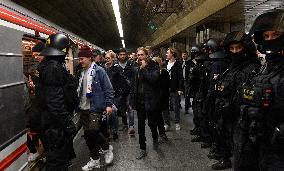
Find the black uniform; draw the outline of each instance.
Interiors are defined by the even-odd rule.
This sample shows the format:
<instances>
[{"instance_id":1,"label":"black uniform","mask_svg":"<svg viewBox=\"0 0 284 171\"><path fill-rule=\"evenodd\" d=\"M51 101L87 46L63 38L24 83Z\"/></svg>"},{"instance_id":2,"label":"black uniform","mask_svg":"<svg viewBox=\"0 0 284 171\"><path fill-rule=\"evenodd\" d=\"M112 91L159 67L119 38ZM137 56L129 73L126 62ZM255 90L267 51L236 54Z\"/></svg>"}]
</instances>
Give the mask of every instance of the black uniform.
<instances>
[{"instance_id":1,"label":"black uniform","mask_svg":"<svg viewBox=\"0 0 284 171\"><path fill-rule=\"evenodd\" d=\"M70 150L72 150L73 138L76 129L71 119L71 114L68 109L65 98L69 98L64 94L72 93L66 88L68 87L64 88L66 81L69 77L66 70L65 70L60 62L53 60L45 59L40 65L40 80L39 93L41 101L40 111L41 113L41 125L42 131L44 135L43 143L47 147L46 151L47 159L47 170L64 170L68 161L72 158Z\"/></svg>"},{"instance_id":2,"label":"black uniform","mask_svg":"<svg viewBox=\"0 0 284 171\"><path fill-rule=\"evenodd\" d=\"M257 17L250 32L254 34L254 39L259 51L266 54L266 59L267 63L259 74L250 81L243 85L241 93L242 97L240 112L239 125L242 134L239 144L240 153L238 153L240 158L243 162L239 170L252 170L251 168L258 170L272 171L273 170L284 170L284 100L283 86L284 76L284 59L283 52L284 48L283 37L284 19L283 21L284 11L282 10L274 10L265 13ZM263 38L263 31L277 31L282 33L278 38L267 40Z\"/></svg>"},{"instance_id":3,"label":"black uniform","mask_svg":"<svg viewBox=\"0 0 284 171\"><path fill-rule=\"evenodd\" d=\"M228 161L231 156L231 152L233 144L233 128L236 123L237 119L239 115L239 100L236 95L238 89L248 78L252 78L253 75L257 73L260 66L259 60L255 59L253 60L249 60L244 62L237 66L231 66L227 71L222 77L220 81L217 84L216 89L217 93L216 104L216 112L218 121L217 122L217 127L218 133L220 137L218 142L219 148L223 160L227 160Z\"/></svg>"},{"instance_id":4,"label":"black uniform","mask_svg":"<svg viewBox=\"0 0 284 171\"><path fill-rule=\"evenodd\" d=\"M195 127L191 133L196 135L200 136L200 131L201 127L200 122L200 118L203 106L203 103L207 94L207 76L208 71L205 65L204 64L205 61L204 60L200 60L196 59L197 63L193 69L192 72L192 76L190 80L191 83L189 92L192 93L193 97L192 109L193 111L193 120Z\"/></svg>"},{"instance_id":5,"label":"black uniform","mask_svg":"<svg viewBox=\"0 0 284 171\"><path fill-rule=\"evenodd\" d=\"M46 57L39 65L39 85L36 92L39 100L41 117L41 131L43 136L42 139L44 145L45 143L47 160L46 167L46 171L64 171L68 169L67 164L70 159L74 157L75 154L73 148L73 138L76 132L76 128L71 118L71 113L78 104L78 100L75 80L68 73L66 69L63 65L66 53L60 50L68 47L69 43L69 39L64 34L54 34L49 37L47 43L47 47L39 54Z\"/></svg>"},{"instance_id":6,"label":"black uniform","mask_svg":"<svg viewBox=\"0 0 284 171\"><path fill-rule=\"evenodd\" d=\"M191 107L190 98L194 97L193 96L192 92L190 92L190 91L192 84L191 82L192 78L192 72L196 64L191 60L189 60L185 62L185 79L184 77L185 81L185 93L184 91L185 97L185 112L188 112L189 107Z\"/></svg>"},{"instance_id":7,"label":"black uniform","mask_svg":"<svg viewBox=\"0 0 284 171\"><path fill-rule=\"evenodd\" d=\"M210 143L214 143L216 140L216 134L212 131L214 131L214 127L217 118L215 114L215 99L216 101L215 85L221 74L228 68L229 64L228 60L221 56L220 58L214 59L210 65L209 64L208 81L208 90L204 103L202 111L200 118L201 118L200 123L201 121L201 134L203 138L204 136L204 142L207 144L201 145L206 147L211 145L210 144ZM219 53L219 50L218 52L215 53Z\"/></svg>"},{"instance_id":8,"label":"black uniform","mask_svg":"<svg viewBox=\"0 0 284 171\"><path fill-rule=\"evenodd\" d=\"M205 94L203 91L204 81L208 79L206 79L207 74L206 69L204 66L204 62L207 58L207 56L205 55L201 55L201 52L199 47L194 45L191 49L191 63L188 68L187 66L185 78L186 82L187 96L189 96L193 98L192 104L193 116L194 127L190 132L191 135L199 135L200 131L200 123L198 117L198 113L201 111L198 111L198 105L202 101L198 101L197 91L198 92L202 91L202 93L198 95L205 96L206 91Z\"/></svg>"}]
</instances>

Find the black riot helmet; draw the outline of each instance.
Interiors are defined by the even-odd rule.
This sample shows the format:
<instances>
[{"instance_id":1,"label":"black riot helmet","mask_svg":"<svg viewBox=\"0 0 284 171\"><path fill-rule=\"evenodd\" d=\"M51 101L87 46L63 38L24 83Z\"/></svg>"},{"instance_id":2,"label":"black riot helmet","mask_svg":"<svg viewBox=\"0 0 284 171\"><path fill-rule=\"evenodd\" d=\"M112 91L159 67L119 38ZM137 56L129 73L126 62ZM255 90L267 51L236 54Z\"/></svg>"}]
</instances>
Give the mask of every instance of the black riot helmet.
<instances>
[{"instance_id":1,"label":"black riot helmet","mask_svg":"<svg viewBox=\"0 0 284 171\"><path fill-rule=\"evenodd\" d=\"M192 46L190 53L191 55L191 59L193 59L201 54L201 51L199 47L197 46Z\"/></svg>"},{"instance_id":2,"label":"black riot helmet","mask_svg":"<svg viewBox=\"0 0 284 171\"><path fill-rule=\"evenodd\" d=\"M209 59L208 55L206 53L202 53L196 57L195 56L195 60L198 62L202 62L210 60Z\"/></svg>"},{"instance_id":3,"label":"black riot helmet","mask_svg":"<svg viewBox=\"0 0 284 171\"><path fill-rule=\"evenodd\" d=\"M230 51L229 46L233 44L241 43L242 44L244 48L244 52L253 55L257 54L256 53L256 47L252 40L250 36L244 32L240 31L234 31L229 33L228 33L224 40L224 48L227 54L230 54Z\"/></svg>"},{"instance_id":4,"label":"black riot helmet","mask_svg":"<svg viewBox=\"0 0 284 171\"><path fill-rule=\"evenodd\" d=\"M218 40L211 38L210 38L205 45L205 47L207 52L211 51L211 53L213 53L219 50L220 50L220 42Z\"/></svg>"},{"instance_id":5,"label":"black riot helmet","mask_svg":"<svg viewBox=\"0 0 284 171\"><path fill-rule=\"evenodd\" d=\"M227 56L224 50L221 49L217 51L210 54L209 53L209 58L212 60L217 60L226 58Z\"/></svg>"},{"instance_id":6,"label":"black riot helmet","mask_svg":"<svg viewBox=\"0 0 284 171\"><path fill-rule=\"evenodd\" d=\"M250 35L253 35L254 41L258 46L257 49L262 53L269 54L273 54L278 53L284 50L284 11L282 10L270 10L258 16L255 21L251 29L250 30ZM276 31L282 33L278 38L271 40L264 40L263 35L264 31Z\"/></svg>"},{"instance_id":7,"label":"black riot helmet","mask_svg":"<svg viewBox=\"0 0 284 171\"><path fill-rule=\"evenodd\" d=\"M67 53L68 47L69 49L70 43L69 38L67 38L64 34L60 33L56 33L58 34L53 34L49 36L46 42L46 48L39 54L42 56L65 56Z\"/></svg>"}]
</instances>

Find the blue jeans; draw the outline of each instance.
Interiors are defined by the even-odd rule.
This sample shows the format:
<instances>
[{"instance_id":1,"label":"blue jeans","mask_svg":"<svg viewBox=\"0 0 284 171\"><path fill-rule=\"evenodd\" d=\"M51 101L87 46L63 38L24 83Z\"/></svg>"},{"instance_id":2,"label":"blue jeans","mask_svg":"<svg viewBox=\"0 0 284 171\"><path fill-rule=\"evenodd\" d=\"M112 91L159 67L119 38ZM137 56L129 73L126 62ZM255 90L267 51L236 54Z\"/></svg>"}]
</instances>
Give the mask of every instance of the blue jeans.
<instances>
[{"instance_id":1,"label":"blue jeans","mask_svg":"<svg viewBox=\"0 0 284 171\"><path fill-rule=\"evenodd\" d=\"M171 105L172 103L175 115L175 123L179 123L180 121L180 105L179 107L180 103L180 97L177 92L171 92L170 95Z\"/></svg>"},{"instance_id":2,"label":"blue jeans","mask_svg":"<svg viewBox=\"0 0 284 171\"><path fill-rule=\"evenodd\" d=\"M134 110L133 110L131 105L130 104L130 94L127 98L127 109L128 123L128 128L134 128Z\"/></svg>"},{"instance_id":3,"label":"blue jeans","mask_svg":"<svg viewBox=\"0 0 284 171\"><path fill-rule=\"evenodd\" d=\"M115 133L117 134L118 130L118 122L117 109L114 105L112 108L113 108L113 111L111 115L107 117L108 126L110 126L112 131L112 134L116 134Z\"/></svg>"},{"instance_id":4,"label":"blue jeans","mask_svg":"<svg viewBox=\"0 0 284 171\"><path fill-rule=\"evenodd\" d=\"M134 128L134 111L130 105L127 112L128 120L128 127L130 128Z\"/></svg>"}]
</instances>

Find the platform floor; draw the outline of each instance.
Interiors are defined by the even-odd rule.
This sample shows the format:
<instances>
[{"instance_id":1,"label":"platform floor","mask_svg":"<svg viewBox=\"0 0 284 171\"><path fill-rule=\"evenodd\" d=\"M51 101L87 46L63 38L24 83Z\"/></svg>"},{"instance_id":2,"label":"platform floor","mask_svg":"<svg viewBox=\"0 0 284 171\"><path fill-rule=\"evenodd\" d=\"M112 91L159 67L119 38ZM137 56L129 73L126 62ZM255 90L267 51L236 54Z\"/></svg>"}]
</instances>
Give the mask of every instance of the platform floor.
<instances>
[{"instance_id":1,"label":"platform floor","mask_svg":"<svg viewBox=\"0 0 284 171\"><path fill-rule=\"evenodd\" d=\"M124 171L155 171L159 170L188 171L211 171L211 165L217 161L215 160L211 160L206 157L210 149L200 149L200 143L192 143L190 140L194 137L189 134L189 131L193 128L192 113L192 109L186 116L184 113L184 107L181 111L181 130L176 132L173 122L171 129L167 134L169 141L160 145L158 150L153 150L152 141L150 130L148 126L146 126L147 148L148 155L145 159L137 161L135 157L139 151L137 127L137 116L135 116L135 123L136 137L129 137L127 132L119 131L119 139L115 141L111 141L110 143L114 148L114 161L111 166L107 166L95 170ZM81 137L83 131L81 130L74 141L74 145L77 156L72 162L73 165L68 169L71 171L80 171L82 166L84 166L89 160L89 153L83 137ZM233 169L228 169L225 171L230 171ZM170 116L174 117L173 112ZM121 124L121 117L120 122Z\"/></svg>"}]
</instances>

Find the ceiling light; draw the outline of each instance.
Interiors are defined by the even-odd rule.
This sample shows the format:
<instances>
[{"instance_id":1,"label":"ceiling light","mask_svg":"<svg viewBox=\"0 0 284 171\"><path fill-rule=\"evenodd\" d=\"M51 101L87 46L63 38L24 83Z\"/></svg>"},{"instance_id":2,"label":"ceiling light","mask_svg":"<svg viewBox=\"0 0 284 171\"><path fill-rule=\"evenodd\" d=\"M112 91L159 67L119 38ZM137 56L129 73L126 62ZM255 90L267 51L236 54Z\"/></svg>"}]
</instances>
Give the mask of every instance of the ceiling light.
<instances>
[{"instance_id":1,"label":"ceiling light","mask_svg":"<svg viewBox=\"0 0 284 171\"><path fill-rule=\"evenodd\" d=\"M125 47L125 43L123 39L121 40L123 47L124 49Z\"/></svg>"},{"instance_id":2,"label":"ceiling light","mask_svg":"<svg viewBox=\"0 0 284 171\"><path fill-rule=\"evenodd\" d=\"M122 25L120 12L119 7L119 5L118 0L111 0L113 9L115 16L117 25L119 32L120 37L122 40L121 39L123 47L125 47L124 41L123 38L124 38Z\"/></svg>"}]
</instances>

